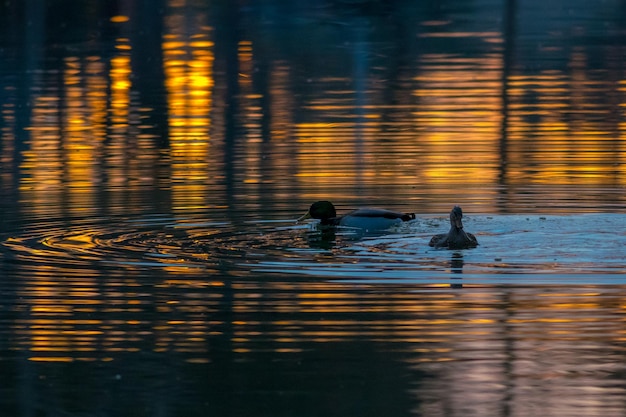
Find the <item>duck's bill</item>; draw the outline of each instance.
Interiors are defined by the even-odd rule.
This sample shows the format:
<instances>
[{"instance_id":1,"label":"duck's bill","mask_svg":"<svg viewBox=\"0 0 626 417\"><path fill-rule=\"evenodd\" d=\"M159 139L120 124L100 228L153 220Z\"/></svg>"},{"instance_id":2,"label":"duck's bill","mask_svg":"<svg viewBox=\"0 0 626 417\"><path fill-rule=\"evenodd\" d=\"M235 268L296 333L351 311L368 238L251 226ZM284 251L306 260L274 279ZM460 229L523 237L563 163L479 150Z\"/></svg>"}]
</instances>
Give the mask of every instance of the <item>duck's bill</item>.
<instances>
[{"instance_id":1,"label":"duck's bill","mask_svg":"<svg viewBox=\"0 0 626 417\"><path fill-rule=\"evenodd\" d=\"M296 220L296 223L299 222L312 218L310 213L308 210L305 214Z\"/></svg>"},{"instance_id":2,"label":"duck's bill","mask_svg":"<svg viewBox=\"0 0 626 417\"><path fill-rule=\"evenodd\" d=\"M455 226L459 229L463 229L463 227L462 220L459 218L455 218Z\"/></svg>"}]
</instances>

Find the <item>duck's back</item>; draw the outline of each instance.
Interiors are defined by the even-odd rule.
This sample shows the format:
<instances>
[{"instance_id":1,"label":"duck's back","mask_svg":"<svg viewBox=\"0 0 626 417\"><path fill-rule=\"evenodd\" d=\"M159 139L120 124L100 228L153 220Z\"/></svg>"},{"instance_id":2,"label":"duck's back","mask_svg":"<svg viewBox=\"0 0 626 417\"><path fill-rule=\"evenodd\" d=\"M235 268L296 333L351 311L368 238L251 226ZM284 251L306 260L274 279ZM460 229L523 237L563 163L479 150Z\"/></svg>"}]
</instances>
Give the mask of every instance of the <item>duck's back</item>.
<instances>
[{"instance_id":1,"label":"duck's back","mask_svg":"<svg viewBox=\"0 0 626 417\"><path fill-rule=\"evenodd\" d=\"M362 208L353 211L347 214L340 219L340 226L359 228L372 231L375 230L383 230L401 222L414 219L416 215L396 212L384 209L372 208Z\"/></svg>"},{"instance_id":2,"label":"duck's back","mask_svg":"<svg viewBox=\"0 0 626 417\"><path fill-rule=\"evenodd\" d=\"M448 243L447 238L448 238L448 234L439 234L433 236L430 241L429 244L430 247L447 247Z\"/></svg>"},{"instance_id":3,"label":"duck's back","mask_svg":"<svg viewBox=\"0 0 626 417\"><path fill-rule=\"evenodd\" d=\"M391 219L397 219L405 221L409 219L415 219L415 215L411 213L402 213L384 209L376 208L359 208L345 215L345 217L377 217Z\"/></svg>"},{"instance_id":4,"label":"duck's back","mask_svg":"<svg viewBox=\"0 0 626 417\"><path fill-rule=\"evenodd\" d=\"M454 234L450 233L447 237L447 245L449 249L464 249L477 247L478 243L476 238L473 234L462 231Z\"/></svg>"}]
</instances>

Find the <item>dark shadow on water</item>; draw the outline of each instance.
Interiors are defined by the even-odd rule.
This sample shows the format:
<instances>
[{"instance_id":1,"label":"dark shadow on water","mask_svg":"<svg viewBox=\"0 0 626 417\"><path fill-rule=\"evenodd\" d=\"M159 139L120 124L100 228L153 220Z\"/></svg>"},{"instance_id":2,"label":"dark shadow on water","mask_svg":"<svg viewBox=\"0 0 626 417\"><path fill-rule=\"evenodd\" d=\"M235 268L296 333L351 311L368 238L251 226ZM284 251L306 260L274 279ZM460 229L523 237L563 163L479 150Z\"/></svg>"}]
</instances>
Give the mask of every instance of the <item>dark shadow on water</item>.
<instances>
[{"instance_id":1,"label":"dark shadow on water","mask_svg":"<svg viewBox=\"0 0 626 417\"><path fill-rule=\"evenodd\" d=\"M143 115L144 134L154 135L157 146L161 149L166 149L170 147L169 139L168 112L166 81L164 69L164 59L161 41L163 36L163 19L165 4L165 0L140 0L133 3L130 8L131 20L143 29L130 31L130 41L132 48L131 62L133 74L133 88L137 92L139 103L153 110Z\"/></svg>"},{"instance_id":2,"label":"dark shadow on water","mask_svg":"<svg viewBox=\"0 0 626 417\"><path fill-rule=\"evenodd\" d=\"M507 186L508 178L508 163L509 143L508 139L510 118L509 114L510 108L510 84L513 74L515 51L516 23L516 0L506 0L503 10L503 32L505 45L502 56L503 66L501 81L501 96L502 102L501 109L502 121L501 119L499 151L500 155L498 182L502 185L499 204L503 213L509 212L508 205Z\"/></svg>"},{"instance_id":3,"label":"dark shadow on water","mask_svg":"<svg viewBox=\"0 0 626 417\"><path fill-rule=\"evenodd\" d=\"M454 252L451 254L450 265L450 271L454 274L463 274L464 261L462 252ZM450 285L451 288L463 288L462 280L462 276L456 277L450 277L454 281Z\"/></svg>"},{"instance_id":4,"label":"dark shadow on water","mask_svg":"<svg viewBox=\"0 0 626 417\"><path fill-rule=\"evenodd\" d=\"M379 230L371 231L358 228L338 226L323 226L319 224L312 224L312 229L305 231L306 240L311 248L327 250L331 249L336 246L340 246L358 241L365 238L369 238L382 237L389 234L389 230Z\"/></svg>"},{"instance_id":5,"label":"dark shadow on water","mask_svg":"<svg viewBox=\"0 0 626 417\"><path fill-rule=\"evenodd\" d=\"M327 228L320 228L306 232L306 239L310 247L316 249L328 250L332 249L335 245L336 240L337 236L334 227Z\"/></svg>"},{"instance_id":6,"label":"dark shadow on water","mask_svg":"<svg viewBox=\"0 0 626 417\"><path fill-rule=\"evenodd\" d=\"M236 191L236 153L237 143L242 131L240 123L241 111L239 78L240 68L238 53L238 49L241 33L241 22L240 10L235 2L224 2L217 7L215 23L215 38L219 40L215 46L215 69L224 79L218 79L216 74L216 81L219 87L219 93L223 95L224 99L223 120L219 121L223 124L223 141L224 145L223 158L223 171L226 194L226 204L231 208L236 205L235 197Z\"/></svg>"},{"instance_id":7,"label":"dark shadow on water","mask_svg":"<svg viewBox=\"0 0 626 417\"><path fill-rule=\"evenodd\" d=\"M9 415L71 415L196 416L216 415L227 416L344 416L349 415L370 416L391 415L396 416L409 415L416 402L410 398L411 379L421 376L408 373L404 365L373 344L356 342L309 344L304 352L280 353L269 350L245 355L237 355L234 364L217 351L211 363L186 363L185 358L175 354L151 354L121 355L111 362L37 363L21 360L19 376L13 371L4 373L7 384L13 385L15 377L19 382L20 390L19 403L3 401L3 410ZM333 360L334 366L328 366L328 359Z\"/></svg>"}]
</instances>

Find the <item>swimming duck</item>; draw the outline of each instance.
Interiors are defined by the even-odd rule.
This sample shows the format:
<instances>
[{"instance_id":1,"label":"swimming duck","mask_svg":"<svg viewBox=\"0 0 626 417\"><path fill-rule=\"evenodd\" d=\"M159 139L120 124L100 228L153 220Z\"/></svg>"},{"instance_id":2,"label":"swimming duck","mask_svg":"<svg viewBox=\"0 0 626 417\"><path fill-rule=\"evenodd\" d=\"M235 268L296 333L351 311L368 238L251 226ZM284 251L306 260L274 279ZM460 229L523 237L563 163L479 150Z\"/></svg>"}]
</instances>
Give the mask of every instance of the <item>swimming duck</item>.
<instances>
[{"instance_id":1,"label":"swimming duck","mask_svg":"<svg viewBox=\"0 0 626 417\"><path fill-rule=\"evenodd\" d=\"M463 228L462 219L463 215L461 207L455 205L450 214L450 218L451 228L447 234L440 234L433 236L428 246L439 248L458 249L475 248L478 244L477 239L473 234L465 232Z\"/></svg>"},{"instance_id":2,"label":"swimming duck","mask_svg":"<svg viewBox=\"0 0 626 417\"><path fill-rule=\"evenodd\" d=\"M334 205L328 201L319 201L312 204L307 213L298 220L299 221L310 218L319 219L322 226L340 226L363 229L368 231L383 230L388 228L395 224L411 220L416 218L414 213L401 213L383 209L373 208L361 208L352 211L343 216L337 216Z\"/></svg>"}]
</instances>

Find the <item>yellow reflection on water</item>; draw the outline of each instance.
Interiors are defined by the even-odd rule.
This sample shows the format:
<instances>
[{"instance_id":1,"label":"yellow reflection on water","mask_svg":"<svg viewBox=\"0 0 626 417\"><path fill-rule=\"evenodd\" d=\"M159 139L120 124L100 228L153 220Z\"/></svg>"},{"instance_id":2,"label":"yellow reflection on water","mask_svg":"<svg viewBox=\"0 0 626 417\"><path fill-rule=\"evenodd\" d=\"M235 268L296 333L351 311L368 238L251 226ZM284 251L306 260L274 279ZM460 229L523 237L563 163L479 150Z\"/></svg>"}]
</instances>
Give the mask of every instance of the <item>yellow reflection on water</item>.
<instances>
[{"instance_id":1,"label":"yellow reflection on water","mask_svg":"<svg viewBox=\"0 0 626 417\"><path fill-rule=\"evenodd\" d=\"M66 61L66 69L64 76L65 101L64 105L65 109L61 113L60 125L63 130L61 134L63 139L62 149L64 167L63 179L70 187L69 197L71 207L79 211L81 207L89 208L93 206L93 190L92 190L96 157L95 152L98 147L98 142L103 141L103 137L92 137L90 113L84 110L90 107L85 101L85 89L81 82L85 70L79 61L69 57ZM72 192L71 189L77 189L77 192ZM100 88L105 83L99 83Z\"/></svg>"},{"instance_id":2,"label":"yellow reflection on water","mask_svg":"<svg viewBox=\"0 0 626 417\"><path fill-rule=\"evenodd\" d=\"M115 15L117 16L112 16L110 19L111 22L116 23L122 23L127 22L129 21L129 17L124 15Z\"/></svg>"},{"instance_id":3,"label":"yellow reflection on water","mask_svg":"<svg viewBox=\"0 0 626 417\"><path fill-rule=\"evenodd\" d=\"M124 152L128 152L126 137L128 133L128 124L130 93L130 77L131 73L130 62L130 56L126 55L119 55L111 59L110 79L111 85L111 132L110 136L112 153L109 163L113 171L111 182L124 181L123 169L125 160L122 156Z\"/></svg>"},{"instance_id":4,"label":"yellow reflection on water","mask_svg":"<svg viewBox=\"0 0 626 417\"><path fill-rule=\"evenodd\" d=\"M500 189L510 187L514 194L532 186L619 186L626 183L624 126L623 77L618 71L598 74L591 61L588 49L572 47L565 70L524 71L507 69L503 62L502 35L496 32L440 31L452 22L435 20L424 22L423 38L446 37L479 40L490 45L482 54L422 53L392 76L367 54L342 57L364 68L337 74L321 71L308 81L315 84L311 91L293 82L293 62L266 54L264 40L253 38L240 39L229 46L236 49L237 74L226 74L215 60L214 29L206 24L209 19L203 11L191 17L181 3L173 2L165 19L166 32L162 38L170 148L164 154L173 171L160 185L172 188L176 209L193 209L226 205L212 192L223 185L229 171L240 198L256 202L268 196L284 200L297 196L303 199L326 198L340 201L377 198L435 207L465 200L472 210L492 211ZM22 189L37 202L27 208L34 212L64 205L77 216L93 209L98 186L104 180L109 189L157 183L152 166L161 158L151 138L142 132L141 118L153 109L133 107L132 48L123 23L110 61L98 56L62 58L57 72L42 82L56 87L34 90L29 150L24 153ZM13 137L3 123L2 156L3 166L12 162ZM15 109L4 103L2 118L10 124ZM128 209L116 193L111 204L116 210ZM227 135L226 117L232 117L237 127ZM226 91L234 76L238 92ZM118 24L129 19L122 15L111 18ZM236 114L226 114L235 100ZM567 191L555 194L567 199Z\"/></svg>"},{"instance_id":5,"label":"yellow reflection on water","mask_svg":"<svg viewBox=\"0 0 626 417\"><path fill-rule=\"evenodd\" d=\"M214 81L213 76L213 42L211 38L211 29L202 23L207 17L202 13L194 18L193 22L188 22L186 12L181 9L179 14L172 14L166 18L167 31L163 41L163 46L168 104L171 161L172 165L171 177L172 191L175 209L192 209L206 206L210 200L207 191L207 180L209 171L211 142L210 136Z\"/></svg>"},{"instance_id":6,"label":"yellow reflection on water","mask_svg":"<svg viewBox=\"0 0 626 417\"><path fill-rule=\"evenodd\" d=\"M445 200L456 195L463 196L471 190L476 200L488 201L493 195L483 185L497 183L502 116L499 111L501 107L501 57L495 54L473 58L461 58L442 55L422 55L420 75L410 80L415 87L410 93L414 105L401 104L394 109L400 113L398 119L390 120L388 106L378 106L370 98L378 93L375 89L334 91L325 98L318 100L310 107L319 113L319 122L300 123L297 130L299 167L298 178L307 189L320 189L330 199L335 193L340 201L347 197L341 184L362 184L368 186L385 186L385 195L389 198L409 194L409 199L419 199L429 195ZM365 80L366 85L384 85L385 80ZM354 79L336 80L343 85L353 83ZM358 102L360 96L366 97L363 103Z\"/></svg>"},{"instance_id":7,"label":"yellow reflection on water","mask_svg":"<svg viewBox=\"0 0 626 417\"><path fill-rule=\"evenodd\" d=\"M507 181L512 184L575 184L587 186L615 185L615 181L624 181L619 167L623 165L622 152L616 152L622 141L614 135L617 126L615 120L621 117L613 112L618 103L611 103L611 99L616 96L611 92L612 84L606 80L599 81L592 78L594 74L587 61L587 51L577 50L571 54L568 74L557 71L545 71L537 75L512 76L510 93L512 97L507 158L510 167Z\"/></svg>"},{"instance_id":8,"label":"yellow reflection on water","mask_svg":"<svg viewBox=\"0 0 626 417\"><path fill-rule=\"evenodd\" d=\"M420 163L422 177L426 179L429 186L444 188L448 185L467 187L496 182L499 157L497 152L500 138L501 118L499 111L501 104L501 59L498 55L483 56L480 60L474 59L455 58L447 55L428 55L421 58L426 69L416 80L419 86L413 93L420 100L420 109L414 113L416 122L420 129L419 143L424 148Z\"/></svg>"},{"instance_id":9,"label":"yellow reflection on water","mask_svg":"<svg viewBox=\"0 0 626 417\"><path fill-rule=\"evenodd\" d=\"M104 127L106 116L106 83L103 72L103 66L99 59L94 57L84 62L68 56L60 67L58 90L35 96L30 129L30 150L24 154L23 168L29 174L22 180L22 189L25 195L32 195L32 204L27 205L27 209L34 213L50 215L54 210L67 209L74 214L83 214L93 209L93 186L97 180L96 165L106 133ZM61 186L65 186L65 190L61 193Z\"/></svg>"}]
</instances>

